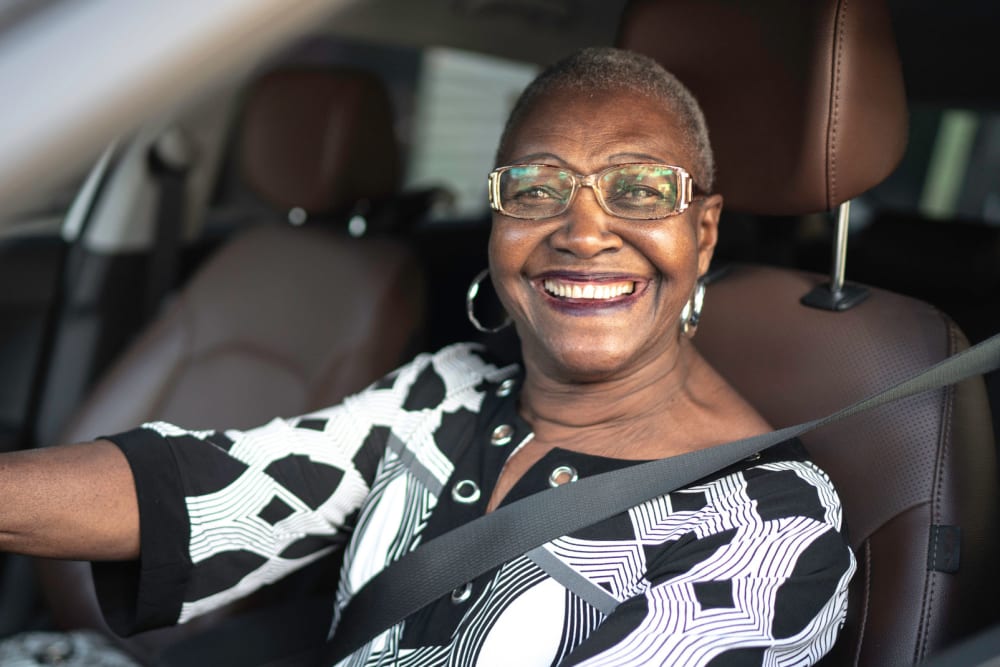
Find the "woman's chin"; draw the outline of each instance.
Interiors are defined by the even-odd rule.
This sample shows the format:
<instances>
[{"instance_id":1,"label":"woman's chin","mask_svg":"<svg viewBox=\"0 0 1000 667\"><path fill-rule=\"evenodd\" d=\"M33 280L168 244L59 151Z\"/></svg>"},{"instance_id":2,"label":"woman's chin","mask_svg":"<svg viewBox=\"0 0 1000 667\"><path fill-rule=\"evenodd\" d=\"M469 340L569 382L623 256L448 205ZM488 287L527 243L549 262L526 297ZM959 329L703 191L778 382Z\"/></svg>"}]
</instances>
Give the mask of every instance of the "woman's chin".
<instances>
[{"instance_id":1,"label":"woman's chin","mask_svg":"<svg viewBox=\"0 0 1000 667\"><path fill-rule=\"evenodd\" d=\"M543 348L534 363L552 377L571 382L586 383L605 381L628 376L641 369L645 364L641 350L624 348L612 345L596 345L592 343L585 345L565 345Z\"/></svg>"}]
</instances>

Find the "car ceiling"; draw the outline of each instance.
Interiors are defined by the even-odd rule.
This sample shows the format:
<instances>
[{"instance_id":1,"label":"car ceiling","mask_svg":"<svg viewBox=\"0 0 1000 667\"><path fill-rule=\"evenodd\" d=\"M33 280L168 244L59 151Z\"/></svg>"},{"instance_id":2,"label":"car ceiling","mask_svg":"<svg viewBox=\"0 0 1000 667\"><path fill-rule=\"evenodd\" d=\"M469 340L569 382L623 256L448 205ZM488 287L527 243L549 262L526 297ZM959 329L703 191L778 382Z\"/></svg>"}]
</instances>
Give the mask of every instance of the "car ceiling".
<instances>
[{"instance_id":1,"label":"car ceiling","mask_svg":"<svg viewBox=\"0 0 1000 667\"><path fill-rule=\"evenodd\" d=\"M19 91L18 104L8 110L3 137L17 145L0 151L0 215L23 199L28 184L55 185L87 156L91 158L122 128L132 127L152 110L166 110L167 102L194 91L216 71L235 71L239 48L225 51L227 57L203 58L197 77L189 66L192 51L182 39L162 38L177 43L159 78L142 75L143 86L123 81L128 77L101 76L98 82L122 95L110 96L76 72L104 72L104 50L124 69L137 58L122 59L118 54L137 49L153 53L160 42L147 47L124 18L133 13L151 24L150 7L175 8L181 2L145 7L137 13L129 0L105 0L101 3L65 3L59 0L29 5L20 0L0 13L0 27L6 35L27 17L56 14L55 9L92 14L121 11L123 20L91 22L108 26L107 47L97 55L59 38L60 24L45 34L71 51L74 68L47 68L48 86L22 86L44 69L21 57L0 59L0 89ZM302 0L303 9L290 12L281 0L243 0L248 7L242 14L263 16L280 4L283 13L294 17L279 21L281 30L269 30L268 39L240 40L234 43L264 51L264 44L298 21L305 26L310 12L328 19L313 20L313 31L410 46L447 46L543 65L582 45L613 44L625 0L329 0ZM1000 110L1000 59L993 53L1000 26L1000 3L995 0L888 0L897 32L909 98L938 105ZM42 63L58 48L29 44ZM88 116L82 97L101 101ZM6 52L15 52L20 43L0 40ZM236 14L240 0L229 0L226 10ZM201 5L200 0L185 0L186 5ZM67 118L48 118L62 112Z\"/></svg>"},{"instance_id":2,"label":"car ceiling","mask_svg":"<svg viewBox=\"0 0 1000 667\"><path fill-rule=\"evenodd\" d=\"M627 0L420 0L363 0L342 9L330 19L330 30L337 35L410 46L444 46L494 55L514 60L545 64L576 48L588 45L610 44L614 42L619 17Z\"/></svg>"},{"instance_id":3,"label":"car ceiling","mask_svg":"<svg viewBox=\"0 0 1000 667\"><path fill-rule=\"evenodd\" d=\"M521 61L545 64L578 47L614 43L619 17L628 0L411 0L363 0L338 11L329 22L330 31L341 36L413 46L435 45L470 50ZM945 105L1000 109L1000 57L996 56L994 43L1000 34L1000 3L995 0L889 0L910 99Z\"/></svg>"}]
</instances>

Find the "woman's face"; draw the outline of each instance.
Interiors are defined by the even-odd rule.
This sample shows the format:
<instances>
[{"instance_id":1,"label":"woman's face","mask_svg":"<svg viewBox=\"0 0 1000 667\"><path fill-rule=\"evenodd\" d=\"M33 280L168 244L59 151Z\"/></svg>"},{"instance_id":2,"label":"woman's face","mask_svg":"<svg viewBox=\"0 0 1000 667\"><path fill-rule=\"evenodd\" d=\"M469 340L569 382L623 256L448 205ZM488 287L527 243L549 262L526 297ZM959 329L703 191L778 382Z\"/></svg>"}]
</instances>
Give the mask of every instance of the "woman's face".
<instances>
[{"instance_id":1,"label":"woman's face","mask_svg":"<svg viewBox=\"0 0 1000 667\"><path fill-rule=\"evenodd\" d=\"M679 346L679 313L692 294L698 276L707 271L715 243L722 198L715 196L696 200L684 213L659 220L629 220L611 216L600 207L591 188L581 188L568 211L557 217L541 220L521 220L494 213L489 252L492 279L502 302L518 329L527 363L553 378L572 381L594 381L625 377L652 364L673 364ZM596 94L583 91L559 91L538 102L511 135L504 164L549 164L587 175L617 164L644 162L691 167L691 158L669 110L645 96L627 92ZM572 298L575 287L585 294L604 295L609 298Z\"/></svg>"}]
</instances>

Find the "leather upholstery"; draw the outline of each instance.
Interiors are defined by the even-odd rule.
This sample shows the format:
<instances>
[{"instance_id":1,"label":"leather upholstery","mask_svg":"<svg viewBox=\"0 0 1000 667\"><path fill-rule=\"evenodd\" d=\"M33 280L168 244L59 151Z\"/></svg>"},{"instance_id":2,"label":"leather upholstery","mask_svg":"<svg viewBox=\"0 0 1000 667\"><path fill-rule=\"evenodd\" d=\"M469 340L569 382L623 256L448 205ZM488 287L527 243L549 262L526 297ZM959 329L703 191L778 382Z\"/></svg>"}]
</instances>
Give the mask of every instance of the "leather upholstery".
<instances>
[{"instance_id":1,"label":"leather upholstery","mask_svg":"<svg viewBox=\"0 0 1000 667\"><path fill-rule=\"evenodd\" d=\"M155 418L175 422L194 429L214 427L243 428L257 425L271 416L291 416L334 403L405 361L421 322L423 305L421 272L412 256L400 244L382 239L348 239L320 230L263 226L241 236L213 257L188 285L165 314L146 331L96 389L70 425L65 441L87 440Z\"/></svg>"},{"instance_id":2,"label":"leather upholstery","mask_svg":"<svg viewBox=\"0 0 1000 667\"><path fill-rule=\"evenodd\" d=\"M384 197L397 191L401 174L400 160L396 146L391 105L385 87L372 75L355 69L283 69L266 75L254 83L248 93L240 134L239 162L243 180L271 204L287 210L298 206L311 215L337 212L361 199Z\"/></svg>"},{"instance_id":3,"label":"leather upholstery","mask_svg":"<svg viewBox=\"0 0 1000 667\"><path fill-rule=\"evenodd\" d=\"M623 18L620 45L651 55L690 86L705 109L718 165L718 188L730 209L769 214L807 213L829 209L877 184L894 168L905 146L906 110L900 72L886 6L879 0L762 0L751 4L727 0L632 0ZM843 499L850 538L860 567L852 582L846 627L826 664L911 665L939 648L996 620L997 474L990 415L981 378L951 388L912 398L815 432L802 439L816 460L828 471ZM818 417L883 388L968 345L952 321L926 304L878 289L859 307L839 313L803 307L799 300L824 277L761 267L738 267L709 288L696 343L706 357L776 428ZM944 545L954 526L961 532L958 571L944 556L957 554Z\"/></svg>"},{"instance_id":4,"label":"leather upholstery","mask_svg":"<svg viewBox=\"0 0 1000 667\"><path fill-rule=\"evenodd\" d=\"M998 552L996 458L984 384L978 377L954 388L910 398L810 433L802 439L810 453L834 480L844 503L849 536L860 568L852 582L848 623L829 664L908 665L997 618L995 560ZM739 266L709 287L696 344L708 360L777 428L825 415L862 397L866 397L968 346L964 336L946 316L922 302L878 289L862 305L844 312L819 311L800 305L799 298L826 279L816 275L756 266ZM961 527L960 569L954 574L927 568L934 525Z\"/></svg>"},{"instance_id":5,"label":"leather upholstery","mask_svg":"<svg viewBox=\"0 0 1000 667\"><path fill-rule=\"evenodd\" d=\"M907 112L900 66L887 9L882 2L869 0L759 0L749 4L737 0L632 0L620 28L619 44L657 59L690 88L705 111L717 160L717 187L733 210L765 214L798 214L832 209L884 179L901 159L906 144Z\"/></svg>"},{"instance_id":6,"label":"leather upholstery","mask_svg":"<svg viewBox=\"0 0 1000 667\"><path fill-rule=\"evenodd\" d=\"M415 256L403 243L388 239L353 239L322 229L260 224L226 244L201 267L161 316L138 339L99 384L59 439L63 442L86 441L152 420L166 420L191 428L246 428L279 416L293 416L336 403L406 361L418 346L425 314L424 276ZM250 97L243 137L244 162L267 197L278 205L323 210L356 198L383 196L394 184L398 157L389 124L380 123L386 94L366 76L342 72L293 72L269 74ZM91 627L109 633L98 608L87 563L40 560L38 566L43 592L57 628ZM246 606L241 603L183 626L143 633L122 645L146 661ZM352 178L353 167L377 163L391 166ZM305 584L292 580L285 587L297 590ZM318 132L319 141L307 141L310 132ZM296 158L296 148L305 151L301 164ZM266 598L274 593L266 590L256 596Z\"/></svg>"}]
</instances>

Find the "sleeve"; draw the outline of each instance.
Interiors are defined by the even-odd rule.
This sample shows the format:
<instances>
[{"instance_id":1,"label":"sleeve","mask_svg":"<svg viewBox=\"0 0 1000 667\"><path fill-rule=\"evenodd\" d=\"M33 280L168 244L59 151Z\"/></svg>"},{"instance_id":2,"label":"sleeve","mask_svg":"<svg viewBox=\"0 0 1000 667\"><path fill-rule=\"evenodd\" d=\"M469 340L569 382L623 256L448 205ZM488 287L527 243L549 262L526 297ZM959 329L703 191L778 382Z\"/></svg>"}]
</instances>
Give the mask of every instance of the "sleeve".
<instances>
[{"instance_id":1,"label":"sleeve","mask_svg":"<svg viewBox=\"0 0 1000 667\"><path fill-rule=\"evenodd\" d=\"M125 635L161 626L182 623L242 597L334 551L348 539L353 518L367 496L394 417L404 394L393 374L335 407L298 418L274 421L248 431L187 431L166 423L151 423L132 431L109 437L124 453L134 474L140 514L140 559L119 563L94 563L94 576L101 607L112 630Z\"/></svg>"},{"instance_id":2,"label":"sleeve","mask_svg":"<svg viewBox=\"0 0 1000 667\"><path fill-rule=\"evenodd\" d=\"M855 570L855 559L841 532L840 502L824 473L810 463L786 462L744 471L734 476L735 493L713 495L727 480L702 488L708 502L688 531L678 539L646 546L647 576L643 590L623 601L561 665L616 665L655 664L722 667L813 664L832 648L846 615L848 583Z\"/></svg>"}]
</instances>

